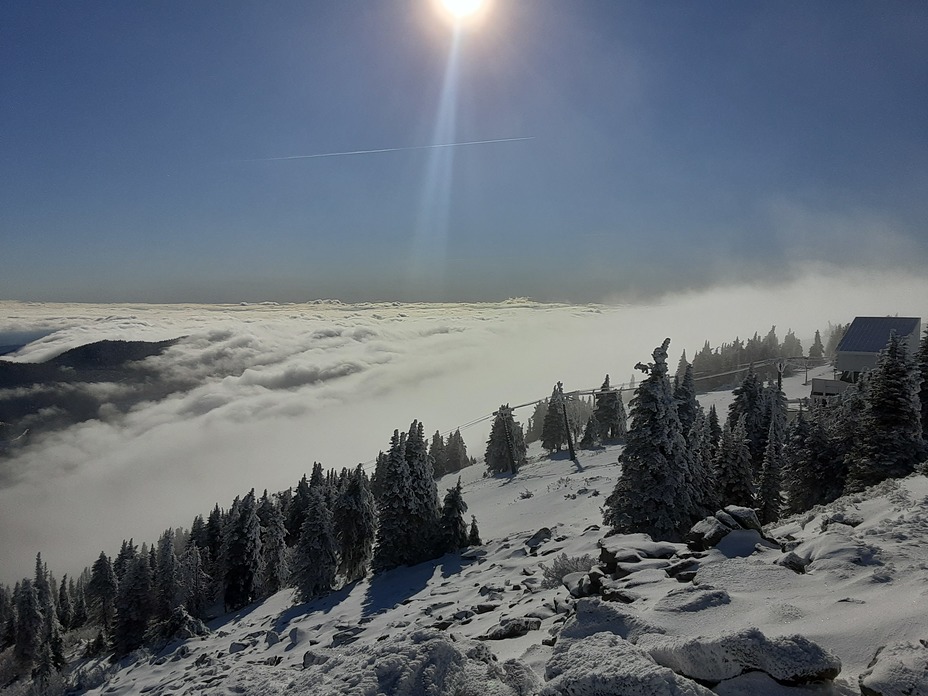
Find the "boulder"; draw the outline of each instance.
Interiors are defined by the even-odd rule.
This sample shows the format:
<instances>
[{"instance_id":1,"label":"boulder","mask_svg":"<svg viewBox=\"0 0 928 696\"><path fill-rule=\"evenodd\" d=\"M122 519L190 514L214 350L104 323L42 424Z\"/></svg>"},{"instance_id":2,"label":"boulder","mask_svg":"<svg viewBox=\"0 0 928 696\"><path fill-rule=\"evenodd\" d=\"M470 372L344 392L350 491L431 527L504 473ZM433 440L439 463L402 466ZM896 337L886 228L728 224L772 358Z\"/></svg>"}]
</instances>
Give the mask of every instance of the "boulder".
<instances>
[{"instance_id":1,"label":"boulder","mask_svg":"<svg viewBox=\"0 0 928 696\"><path fill-rule=\"evenodd\" d=\"M713 547L733 529L714 516L710 516L698 522L692 527L686 535L686 541L689 547L694 550L703 551Z\"/></svg>"},{"instance_id":2,"label":"boulder","mask_svg":"<svg viewBox=\"0 0 928 696\"><path fill-rule=\"evenodd\" d=\"M491 629L483 636L481 636L477 639L484 640L499 640L517 637L524 635L530 631L540 629L541 623L541 619L530 617L504 619L500 621L499 625Z\"/></svg>"},{"instance_id":3,"label":"boulder","mask_svg":"<svg viewBox=\"0 0 928 696\"><path fill-rule=\"evenodd\" d=\"M732 601L729 595L725 590L718 589L705 585L688 585L672 590L654 605L654 611L677 612L693 612L728 604Z\"/></svg>"},{"instance_id":4,"label":"boulder","mask_svg":"<svg viewBox=\"0 0 928 696\"><path fill-rule=\"evenodd\" d=\"M621 604L604 602L599 598L592 597L577 600L574 615L566 621L559 635L559 643L564 643L585 638L596 633L609 632L620 636L633 643L645 634L652 633L664 634L664 629L648 622L637 613Z\"/></svg>"},{"instance_id":5,"label":"boulder","mask_svg":"<svg viewBox=\"0 0 928 696\"><path fill-rule=\"evenodd\" d=\"M571 595L576 598L587 597L594 594L591 580L587 572L575 572L565 575L562 579L562 583Z\"/></svg>"},{"instance_id":6,"label":"boulder","mask_svg":"<svg viewBox=\"0 0 928 696\"><path fill-rule=\"evenodd\" d=\"M804 574L809 561L793 552L791 551L784 554L775 561L776 564L787 568L798 574Z\"/></svg>"},{"instance_id":7,"label":"boulder","mask_svg":"<svg viewBox=\"0 0 928 696\"><path fill-rule=\"evenodd\" d=\"M552 656L546 665L546 683L538 696L565 696L582 694L586 696L639 696L643 694L650 696L711 696L712 692L695 682L676 674L671 670L659 665L627 641L612 633L600 632L591 635L583 640L564 643L562 638L556 643Z\"/></svg>"},{"instance_id":8,"label":"boulder","mask_svg":"<svg viewBox=\"0 0 928 696\"><path fill-rule=\"evenodd\" d=\"M867 668L859 677L859 686L863 696L907 696L917 694L928 694L928 641L921 640L916 643L900 642L879 648Z\"/></svg>"},{"instance_id":9,"label":"boulder","mask_svg":"<svg viewBox=\"0 0 928 696\"><path fill-rule=\"evenodd\" d=\"M715 683L735 677L747 671L760 670L780 682L796 684L834 679L840 671L841 663L836 657L815 643L801 635L768 638L756 627L709 637L675 637L659 635L644 635L637 643L658 663L688 677L707 683Z\"/></svg>"},{"instance_id":10,"label":"boulder","mask_svg":"<svg viewBox=\"0 0 928 696\"><path fill-rule=\"evenodd\" d=\"M754 509L740 506L730 505L724 508L724 512L728 513L738 524L742 529L753 529L761 533L762 529Z\"/></svg>"},{"instance_id":11,"label":"boulder","mask_svg":"<svg viewBox=\"0 0 928 696\"><path fill-rule=\"evenodd\" d=\"M550 529L545 526L534 533L524 544L530 549L530 552L534 555L540 545L551 539L552 533Z\"/></svg>"}]
</instances>

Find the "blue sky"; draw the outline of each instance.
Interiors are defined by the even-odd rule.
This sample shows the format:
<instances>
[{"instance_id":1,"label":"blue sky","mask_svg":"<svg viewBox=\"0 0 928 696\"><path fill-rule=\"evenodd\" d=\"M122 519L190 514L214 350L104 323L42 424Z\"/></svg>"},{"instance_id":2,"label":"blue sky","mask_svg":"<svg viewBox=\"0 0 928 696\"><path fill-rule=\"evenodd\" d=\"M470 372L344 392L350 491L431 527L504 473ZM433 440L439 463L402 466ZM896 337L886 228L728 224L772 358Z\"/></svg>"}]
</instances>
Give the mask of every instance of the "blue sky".
<instances>
[{"instance_id":1,"label":"blue sky","mask_svg":"<svg viewBox=\"0 0 928 696\"><path fill-rule=\"evenodd\" d=\"M515 296L578 301L627 298L743 280L791 276L814 264L919 271L928 257L928 5L912 2L625 2L618 0L494 0L480 24L464 28L458 36L429 0L350 0L318 2L8 2L0 3L0 298L29 300L190 302L299 301L329 296L347 300L489 300ZM275 157L508 138L532 140L328 158L263 161Z\"/></svg>"}]
</instances>

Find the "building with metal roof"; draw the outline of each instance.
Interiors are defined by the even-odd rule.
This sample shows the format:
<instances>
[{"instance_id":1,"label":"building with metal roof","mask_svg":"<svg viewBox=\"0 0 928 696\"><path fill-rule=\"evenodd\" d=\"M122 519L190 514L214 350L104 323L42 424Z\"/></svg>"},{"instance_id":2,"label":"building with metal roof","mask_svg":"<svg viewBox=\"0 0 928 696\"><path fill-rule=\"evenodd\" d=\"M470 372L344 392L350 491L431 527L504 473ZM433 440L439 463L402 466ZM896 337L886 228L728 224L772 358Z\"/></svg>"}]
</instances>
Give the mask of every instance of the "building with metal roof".
<instances>
[{"instance_id":1,"label":"building with metal roof","mask_svg":"<svg viewBox=\"0 0 928 696\"><path fill-rule=\"evenodd\" d=\"M910 356L914 355L919 347L921 331L921 317L856 317L851 324L836 348L835 370L840 373L842 382L855 382L862 372L872 369L876 366L879 353L886 347L893 332L905 343Z\"/></svg>"}]
</instances>

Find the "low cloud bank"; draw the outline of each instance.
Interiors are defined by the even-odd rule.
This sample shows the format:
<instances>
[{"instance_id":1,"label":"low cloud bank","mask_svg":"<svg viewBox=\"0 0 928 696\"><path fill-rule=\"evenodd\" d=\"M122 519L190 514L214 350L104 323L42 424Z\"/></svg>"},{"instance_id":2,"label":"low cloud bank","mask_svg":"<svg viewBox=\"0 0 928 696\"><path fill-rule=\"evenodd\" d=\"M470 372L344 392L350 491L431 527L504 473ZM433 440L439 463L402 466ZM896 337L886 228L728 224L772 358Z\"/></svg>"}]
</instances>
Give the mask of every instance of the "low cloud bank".
<instances>
[{"instance_id":1,"label":"low cloud bank","mask_svg":"<svg viewBox=\"0 0 928 696\"><path fill-rule=\"evenodd\" d=\"M275 491L293 485L315 459L334 469L371 461L387 444L391 432L421 418L429 432L448 431L489 413L501 403L519 404L547 396L558 379L569 389L596 387L608 371L615 385L631 378L633 366L669 335L673 361L684 348L690 357L708 339L713 345L776 326L781 339L789 327L803 340L830 321L847 321L859 314L928 316L928 281L899 276L839 277L816 273L784 286L721 288L636 306L579 306L512 303L466 305L322 305L252 306L62 305L0 302L0 332L34 332L41 337L12 356L15 360L40 361L85 343L103 339L159 340L186 337L146 363L173 389L124 413L104 408L100 417L46 436L0 464L0 581L10 582L29 573L37 550L57 573L76 573L100 552L115 553L122 538L152 541L167 526L188 525L194 516L253 488ZM489 425L485 422L462 431L471 454L481 459ZM99 384L85 386L99 394L119 394L119 385ZM516 413L524 423L528 409Z\"/></svg>"}]
</instances>

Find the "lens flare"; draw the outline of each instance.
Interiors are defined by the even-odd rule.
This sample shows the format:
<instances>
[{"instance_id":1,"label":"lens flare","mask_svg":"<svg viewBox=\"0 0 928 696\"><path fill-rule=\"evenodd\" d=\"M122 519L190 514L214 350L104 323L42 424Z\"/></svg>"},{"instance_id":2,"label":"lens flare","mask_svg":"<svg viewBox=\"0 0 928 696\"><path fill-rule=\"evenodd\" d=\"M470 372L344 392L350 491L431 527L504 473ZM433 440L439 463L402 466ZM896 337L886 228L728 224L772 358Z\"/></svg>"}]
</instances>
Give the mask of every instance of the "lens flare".
<instances>
[{"instance_id":1,"label":"lens flare","mask_svg":"<svg viewBox=\"0 0 928 696\"><path fill-rule=\"evenodd\" d=\"M484 0L440 0L444 9L456 18L465 18L476 14L484 4Z\"/></svg>"}]
</instances>

